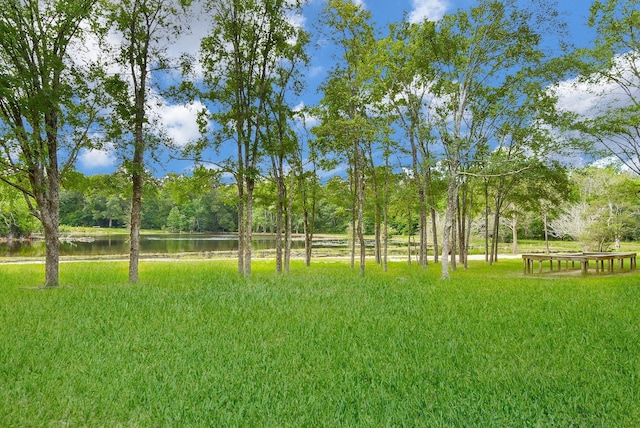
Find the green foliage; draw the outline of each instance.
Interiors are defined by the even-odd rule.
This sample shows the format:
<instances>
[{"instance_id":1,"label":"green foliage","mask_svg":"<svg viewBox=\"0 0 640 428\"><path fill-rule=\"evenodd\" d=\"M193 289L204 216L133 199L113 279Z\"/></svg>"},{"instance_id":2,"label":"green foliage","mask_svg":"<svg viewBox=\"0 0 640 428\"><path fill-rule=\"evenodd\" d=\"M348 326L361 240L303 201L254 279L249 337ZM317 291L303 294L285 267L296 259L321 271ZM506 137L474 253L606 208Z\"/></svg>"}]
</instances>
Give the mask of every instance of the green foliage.
<instances>
[{"instance_id":1,"label":"green foliage","mask_svg":"<svg viewBox=\"0 0 640 428\"><path fill-rule=\"evenodd\" d=\"M638 189L640 189L640 180L631 174L622 172L613 167L601 168L592 167L574 171L572 178L579 193L578 202L567 209L561 217L566 223L574 225L582 225L574 230L574 235L568 233L571 237L581 242L585 248L600 251L607 250L613 245L618 248L622 240L634 239L633 233L639 213L638 206ZM580 207L580 210L575 210L572 216L571 208Z\"/></svg>"},{"instance_id":2,"label":"green foliage","mask_svg":"<svg viewBox=\"0 0 640 428\"><path fill-rule=\"evenodd\" d=\"M637 65L640 58L640 0L599 0L592 3L589 25L596 30L597 36L594 45L576 52L567 62L565 66L574 70L579 74L574 83L578 85L587 84L579 89L586 90L593 99L589 109L578 114L570 114L569 128L578 131L581 138L587 142L591 151L598 154L614 155L636 174L640 173L640 163L637 155L640 148L640 110L639 106L640 72Z\"/></svg>"},{"instance_id":3,"label":"green foliage","mask_svg":"<svg viewBox=\"0 0 640 428\"><path fill-rule=\"evenodd\" d=\"M9 187L4 185L0 185L0 237L5 237L7 236L15 238L24 237L29 235L34 231L38 230L38 225L37 220L32 214L22 194L15 189Z\"/></svg>"},{"instance_id":4,"label":"green foliage","mask_svg":"<svg viewBox=\"0 0 640 428\"><path fill-rule=\"evenodd\" d=\"M41 283L41 268L36 265L5 265L0 272L0 317L4 322L0 341L0 424L4 426L64 425L77 426L403 426L635 426L639 425L640 326L636 320L640 297L637 273L619 276L559 277L522 277L520 261L505 261L491 267L476 263L467 271L452 272L451 282L437 281L435 270L426 271L400 263L392 264L388 273L372 267L367 278L360 278L343 263L324 263L308 268L294 262L290 277L274 277L272 262L256 262L252 279L240 278L230 262L142 263L143 282L138 286L127 285L126 263L82 263L65 265L61 276L62 288L47 291L32 286Z\"/></svg>"}]
</instances>

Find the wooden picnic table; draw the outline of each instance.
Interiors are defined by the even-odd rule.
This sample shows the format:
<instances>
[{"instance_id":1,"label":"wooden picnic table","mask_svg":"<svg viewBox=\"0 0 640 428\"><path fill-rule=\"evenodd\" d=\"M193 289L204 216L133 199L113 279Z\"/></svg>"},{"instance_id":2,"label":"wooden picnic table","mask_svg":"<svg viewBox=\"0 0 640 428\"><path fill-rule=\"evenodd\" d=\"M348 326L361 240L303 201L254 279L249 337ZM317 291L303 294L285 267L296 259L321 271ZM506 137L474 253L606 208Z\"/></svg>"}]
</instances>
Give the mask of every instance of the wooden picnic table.
<instances>
[{"instance_id":1,"label":"wooden picnic table","mask_svg":"<svg viewBox=\"0 0 640 428\"><path fill-rule=\"evenodd\" d=\"M620 270L624 269L625 259L629 259L629 270L635 270L637 262L637 253L629 252L585 252L581 253L549 254L522 254L524 274L533 274L535 262L539 263L539 272L542 273L543 269L543 263L549 261L550 271L554 271L554 263L557 263L557 269L559 272L562 268L562 262L565 262L565 270L570 270L569 263L571 261L571 267L575 267L577 262L579 264L582 274L586 275L589 269L591 260L595 262L596 273L605 272L605 261L606 263L608 272L613 272L616 260Z\"/></svg>"}]
</instances>

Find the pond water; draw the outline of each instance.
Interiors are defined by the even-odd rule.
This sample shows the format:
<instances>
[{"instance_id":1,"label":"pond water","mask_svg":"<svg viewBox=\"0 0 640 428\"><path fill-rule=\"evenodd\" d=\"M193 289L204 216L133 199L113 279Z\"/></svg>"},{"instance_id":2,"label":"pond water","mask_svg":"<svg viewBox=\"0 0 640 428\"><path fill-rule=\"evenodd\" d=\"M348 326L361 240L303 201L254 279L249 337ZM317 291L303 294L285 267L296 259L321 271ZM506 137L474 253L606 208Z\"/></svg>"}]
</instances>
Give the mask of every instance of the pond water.
<instances>
[{"instance_id":1,"label":"pond water","mask_svg":"<svg viewBox=\"0 0 640 428\"><path fill-rule=\"evenodd\" d=\"M238 250L238 240L236 234L186 234L145 234L141 236L141 254L163 254L194 253ZM60 255L65 256L90 256L113 255L127 255L129 250L128 235L124 234L114 235L76 236L68 239L65 235L60 243ZM44 241L36 240L29 242L15 240L10 242L0 242L0 257L40 257L45 255L45 248ZM275 237L270 235L253 235L253 246L254 250L275 249ZM292 248L297 250L305 247L302 239L292 241Z\"/></svg>"}]
</instances>

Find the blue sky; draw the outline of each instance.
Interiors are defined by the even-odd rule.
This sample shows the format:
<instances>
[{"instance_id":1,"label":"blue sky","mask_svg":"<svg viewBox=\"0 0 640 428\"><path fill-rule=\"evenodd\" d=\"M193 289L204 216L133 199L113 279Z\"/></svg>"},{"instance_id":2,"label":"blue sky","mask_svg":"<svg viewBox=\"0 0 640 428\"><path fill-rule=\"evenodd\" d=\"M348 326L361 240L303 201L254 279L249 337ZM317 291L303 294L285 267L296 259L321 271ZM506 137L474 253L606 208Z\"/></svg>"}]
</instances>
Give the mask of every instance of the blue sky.
<instances>
[{"instance_id":1,"label":"blue sky","mask_svg":"<svg viewBox=\"0 0 640 428\"><path fill-rule=\"evenodd\" d=\"M424 19L435 20L440 19L444 14L453 13L459 9L466 9L478 3L471 0L353 0L371 12L373 21L383 30L389 23L401 21L405 14L411 21L419 21ZM154 104L155 113L160 119L169 135L173 136L177 144L181 146L187 144L189 140L198 136L198 130L195 120L197 112L202 106L197 104L187 106L173 105L158 95L158 102ZM559 0L558 9L569 26L569 42L578 47L590 46L593 40L593 31L586 26L591 0ZM330 49L325 47L319 48L310 46L312 60L306 73L307 90L299 98L298 105L314 105L319 97L317 89L334 63ZM110 146L103 150L83 151L78 158L77 169L85 174L111 173L119 166L120 161ZM169 51L176 54L186 51L196 55L200 38L208 32L209 24L195 19L192 23L191 33L177 40ZM187 172L192 165L190 161L175 161L164 155L159 162L149 164L150 170L157 176L161 176L170 171L181 173ZM310 0L300 21L307 31L315 33L314 27L319 13L325 5L325 0ZM572 95L568 87L566 103L571 103Z\"/></svg>"}]
</instances>

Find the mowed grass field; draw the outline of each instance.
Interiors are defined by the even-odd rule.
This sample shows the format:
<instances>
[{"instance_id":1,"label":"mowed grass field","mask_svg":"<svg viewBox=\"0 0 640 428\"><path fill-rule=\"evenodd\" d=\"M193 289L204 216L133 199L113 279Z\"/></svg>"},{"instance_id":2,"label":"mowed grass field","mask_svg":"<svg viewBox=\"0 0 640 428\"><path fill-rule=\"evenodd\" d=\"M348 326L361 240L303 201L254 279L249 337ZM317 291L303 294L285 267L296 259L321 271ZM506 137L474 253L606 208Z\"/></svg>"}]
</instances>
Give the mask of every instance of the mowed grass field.
<instances>
[{"instance_id":1,"label":"mowed grass field","mask_svg":"<svg viewBox=\"0 0 640 428\"><path fill-rule=\"evenodd\" d=\"M440 265L429 265L427 272L405 263L392 263L388 273L371 263L364 279L342 262L316 262L310 269L295 261L290 276L276 277L273 262L256 262L252 279L239 278L235 271L235 261L142 262L140 285L126 284L127 266L124 262L63 263L61 267L61 288L42 290L43 265L0 265L0 427L120 426L527 426L640 427L640 272L585 277L551 274L524 277L520 260L504 260L491 267L472 261L469 270L453 272L451 281L440 281Z\"/></svg>"}]
</instances>

